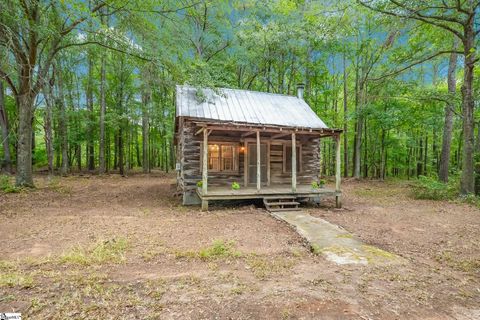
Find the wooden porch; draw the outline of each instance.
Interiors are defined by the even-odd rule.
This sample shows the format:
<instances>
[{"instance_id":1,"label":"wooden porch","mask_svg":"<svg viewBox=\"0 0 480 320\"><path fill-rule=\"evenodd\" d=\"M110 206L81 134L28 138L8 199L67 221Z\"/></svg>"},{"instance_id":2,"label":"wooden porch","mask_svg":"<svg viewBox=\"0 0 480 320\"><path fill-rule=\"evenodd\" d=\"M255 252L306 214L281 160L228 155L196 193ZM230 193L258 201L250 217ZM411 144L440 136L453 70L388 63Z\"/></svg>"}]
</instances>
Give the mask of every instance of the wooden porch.
<instances>
[{"instance_id":1,"label":"wooden porch","mask_svg":"<svg viewBox=\"0 0 480 320\"><path fill-rule=\"evenodd\" d=\"M314 198L320 196L341 196L341 192L330 188L322 188L314 189L309 185L297 185L295 193L290 186L274 185L276 186L264 186L259 190L255 187L245 187L238 190L232 190L227 187L210 187L207 194L203 193L202 188L197 188L197 193L200 199L209 201L210 200L231 200L254 199L261 199L273 196L293 196L296 198Z\"/></svg>"},{"instance_id":2,"label":"wooden porch","mask_svg":"<svg viewBox=\"0 0 480 320\"><path fill-rule=\"evenodd\" d=\"M202 176L201 187L196 188L196 192L201 201L202 210L208 210L208 201L215 200L258 199L279 198L283 196L291 202L298 198L316 198L320 196L334 196L336 200L336 207L341 208L341 165L340 130L326 129L313 130L280 128L270 128L254 126L242 126L238 124L227 126L196 121L197 129L195 136L202 134L200 163ZM221 137L235 132L243 146L247 145L250 149L243 147L244 151L247 155L255 154L254 159L244 159L245 168L243 173L244 183L240 189L232 190L230 185L218 186L209 186L209 165L208 161L210 136L212 132L221 133ZM297 150L297 143L304 137L333 137L335 144L335 157L336 161L335 172L335 189L323 188L312 189L311 184L307 185L300 183L298 176L299 170L301 173L302 157L297 160L297 151L301 154L301 144ZM291 151L287 161L285 149L282 154L284 158L284 166L288 163L290 164L288 172L290 176L288 182L277 184L271 182L270 157L270 144L276 141L282 141L288 144ZM262 145L267 145L265 160L261 160L262 156ZM312 175L313 182L317 177Z\"/></svg>"}]
</instances>

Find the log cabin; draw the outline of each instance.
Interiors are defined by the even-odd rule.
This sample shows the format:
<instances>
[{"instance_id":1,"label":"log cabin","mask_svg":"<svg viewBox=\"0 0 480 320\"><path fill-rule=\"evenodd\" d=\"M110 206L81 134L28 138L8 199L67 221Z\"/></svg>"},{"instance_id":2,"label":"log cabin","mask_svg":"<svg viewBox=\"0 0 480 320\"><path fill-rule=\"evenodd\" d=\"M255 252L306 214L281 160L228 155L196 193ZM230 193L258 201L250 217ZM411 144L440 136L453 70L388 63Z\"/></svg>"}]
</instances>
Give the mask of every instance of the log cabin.
<instances>
[{"instance_id":1,"label":"log cabin","mask_svg":"<svg viewBox=\"0 0 480 320\"><path fill-rule=\"evenodd\" d=\"M201 204L203 210L208 210L208 202L214 200L263 199L267 209L289 210L297 207L297 200L316 199L326 196L335 196L337 207L341 207L340 170L340 135L342 130L328 128L303 99L303 85L299 85L295 96L226 88L210 89L197 88L186 85L176 85L176 106L175 129L177 187L182 196L183 205ZM336 146L335 188L329 189L318 185L320 177L320 139L333 138Z\"/></svg>"}]
</instances>

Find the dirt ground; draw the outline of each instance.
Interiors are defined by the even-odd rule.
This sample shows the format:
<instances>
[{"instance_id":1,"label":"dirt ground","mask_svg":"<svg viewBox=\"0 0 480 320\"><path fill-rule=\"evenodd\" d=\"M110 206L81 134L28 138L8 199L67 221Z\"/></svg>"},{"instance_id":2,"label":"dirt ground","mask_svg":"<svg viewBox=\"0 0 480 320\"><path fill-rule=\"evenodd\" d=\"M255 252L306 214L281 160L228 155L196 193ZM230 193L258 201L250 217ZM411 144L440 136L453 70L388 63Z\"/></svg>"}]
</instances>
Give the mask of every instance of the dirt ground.
<instances>
[{"instance_id":1,"label":"dirt ground","mask_svg":"<svg viewBox=\"0 0 480 320\"><path fill-rule=\"evenodd\" d=\"M0 195L0 312L21 312L25 319L343 319L480 319L480 210L466 204L413 200L407 182L345 182L344 210L336 210L329 199L319 207L308 207L307 212L343 227L365 242L403 257L405 263L392 265L336 265L310 252L296 233L286 225L251 205L238 207L213 207L210 212L200 212L198 207L182 207L173 195L174 178L157 173L124 178L117 176L79 176L49 180L41 175L36 178L37 190Z\"/></svg>"}]
</instances>

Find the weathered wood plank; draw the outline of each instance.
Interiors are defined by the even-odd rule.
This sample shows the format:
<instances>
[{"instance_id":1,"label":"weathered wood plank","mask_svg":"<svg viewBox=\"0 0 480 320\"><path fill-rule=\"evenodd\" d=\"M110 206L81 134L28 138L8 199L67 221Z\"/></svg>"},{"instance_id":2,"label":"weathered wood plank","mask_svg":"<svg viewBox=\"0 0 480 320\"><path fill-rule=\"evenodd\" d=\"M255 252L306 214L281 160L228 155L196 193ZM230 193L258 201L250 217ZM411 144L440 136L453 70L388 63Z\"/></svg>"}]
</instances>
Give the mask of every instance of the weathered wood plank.
<instances>
[{"instance_id":1,"label":"weathered wood plank","mask_svg":"<svg viewBox=\"0 0 480 320\"><path fill-rule=\"evenodd\" d=\"M256 153L257 161L257 175L256 179L257 179L256 183L257 187L257 191L261 189L261 152L260 135L260 131L257 130L256 133L256 143L257 155Z\"/></svg>"},{"instance_id":2,"label":"weathered wood plank","mask_svg":"<svg viewBox=\"0 0 480 320\"><path fill-rule=\"evenodd\" d=\"M294 133L291 134L292 142L292 147L291 172L291 179L292 192L295 193L296 191L297 184L297 180L296 173L297 175L296 152L296 134Z\"/></svg>"}]
</instances>

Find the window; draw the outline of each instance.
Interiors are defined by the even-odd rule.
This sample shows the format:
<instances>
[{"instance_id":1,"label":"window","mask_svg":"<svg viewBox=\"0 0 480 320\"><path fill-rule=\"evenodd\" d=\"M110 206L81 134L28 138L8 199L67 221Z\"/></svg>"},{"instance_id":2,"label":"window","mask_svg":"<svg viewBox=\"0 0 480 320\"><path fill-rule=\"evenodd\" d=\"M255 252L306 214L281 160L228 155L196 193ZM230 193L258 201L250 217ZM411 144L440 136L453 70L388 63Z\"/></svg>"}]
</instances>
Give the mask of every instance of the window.
<instances>
[{"instance_id":1,"label":"window","mask_svg":"<svg viewBox=\"0 0 480 320\"><path fill-rule=\"evenodd\" d=\"M238 149L236 144L232 143L212 143L208 145L208 170L212 172L227 172L238 171ZM201 151L200 167L201 171L203 167L203 154ZM203 144L201 144L201 150L203 150Z\"/></svg>"},{"instance_id":2,"label":"window","mask_svg":"<svg viewBox=\"0 0 480 320\"><path fill-rule=\"evenodd\" d=\"M292 170L292 146L290 145L285 145L284 148L284 162L283 160L284 166L283 171L286 172L291 172ZM296 165L297 169L296 170L297 172L301 172L301 148L300 146L296 146Z\"/></svg>"},{"instance_id":3,"label":"window","mask_svg":"<svg viewBox=\"0 0 480 320\"><path fill-rule=\"evenodd\" d=\"M209 144L208 149L208 170L215 171L219 171L220 169L220 152L219 145L217 144Z\"/></svg>"},{"instance_id":4,"label":"window","mask_svg":"<svg viewBox=\"0 0 480 320\"><path fill-rule=\"evenodd\" d=\"M231 145L222 145L221 150L222 171L233 171L234 169L234 147Z\"/></svg>"}]
</instances>

